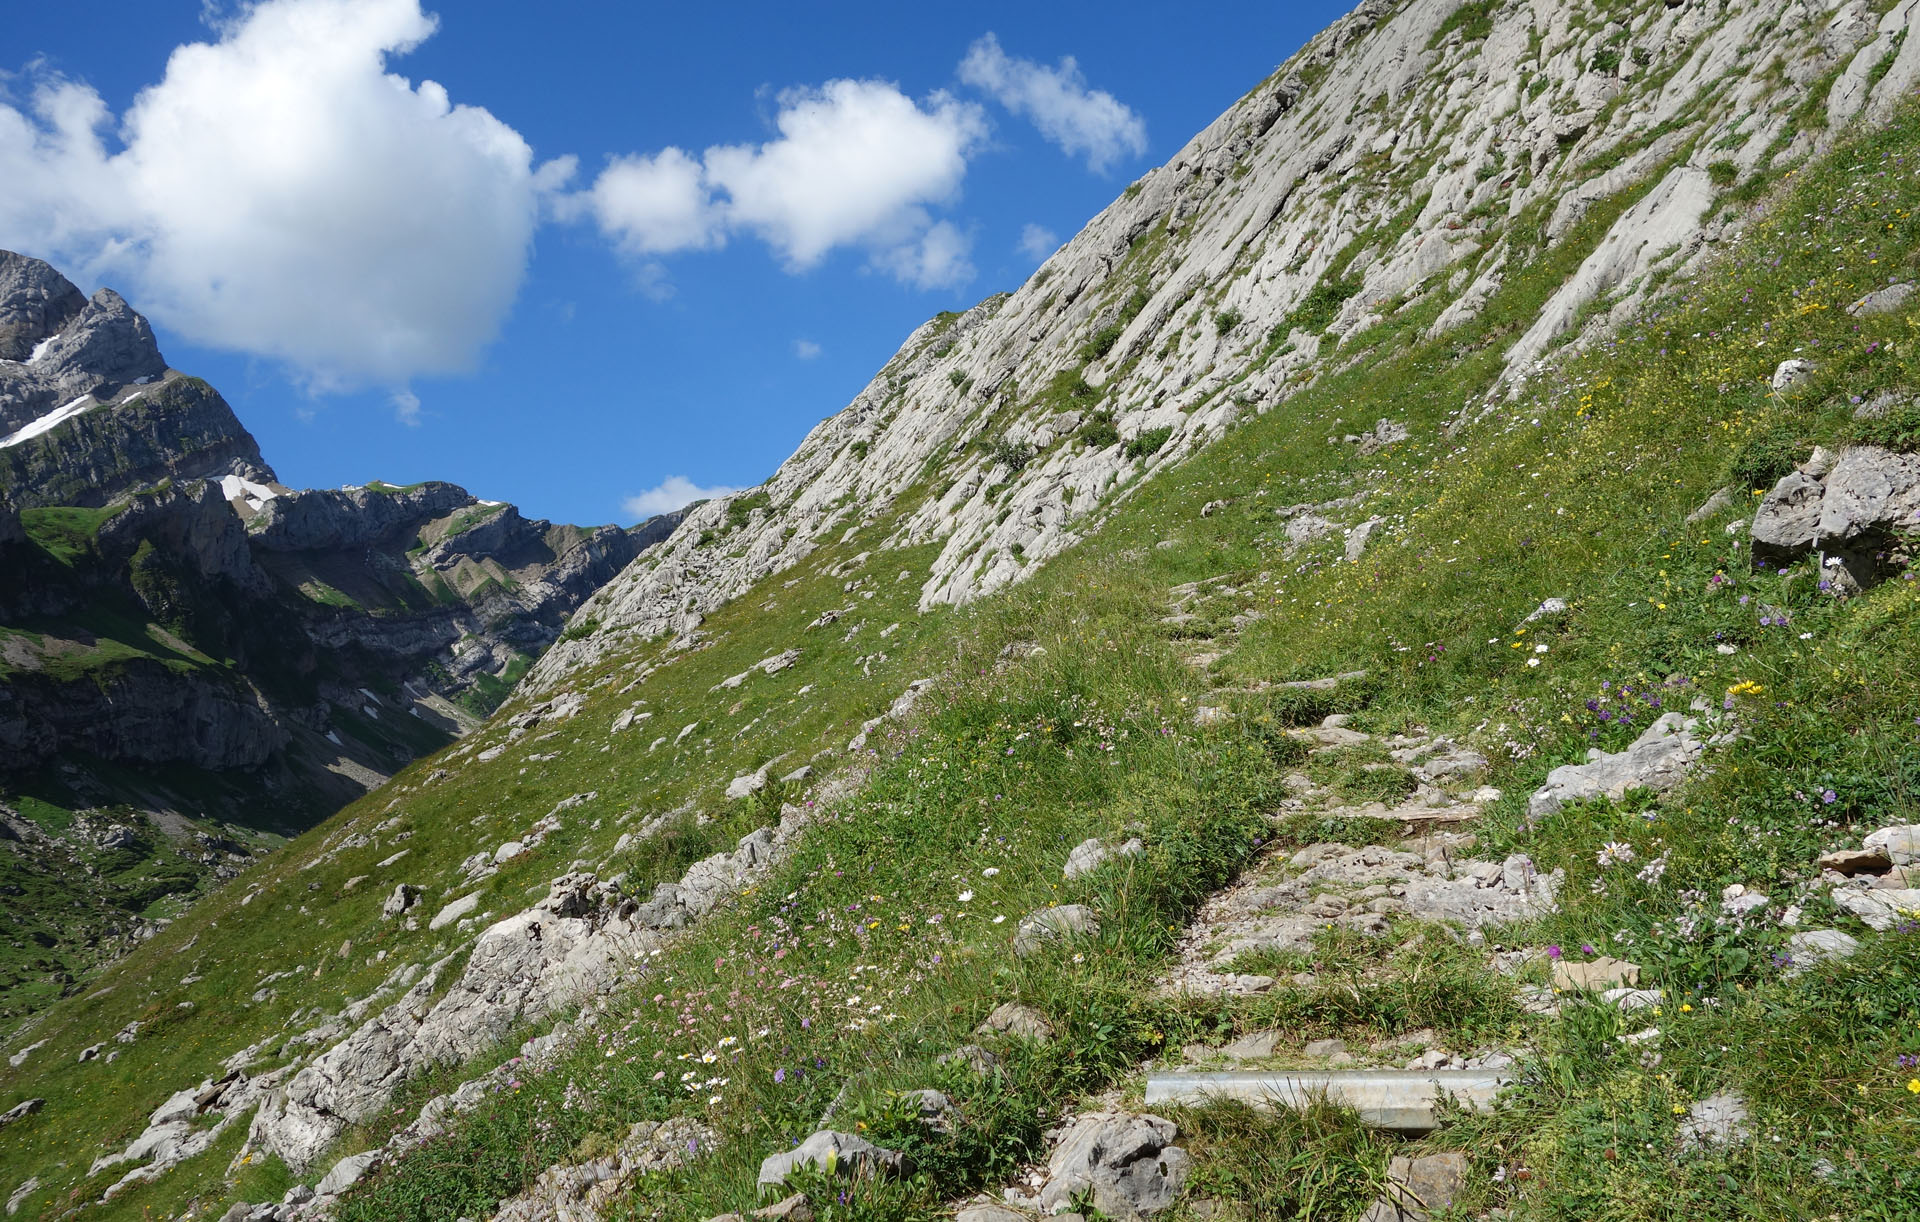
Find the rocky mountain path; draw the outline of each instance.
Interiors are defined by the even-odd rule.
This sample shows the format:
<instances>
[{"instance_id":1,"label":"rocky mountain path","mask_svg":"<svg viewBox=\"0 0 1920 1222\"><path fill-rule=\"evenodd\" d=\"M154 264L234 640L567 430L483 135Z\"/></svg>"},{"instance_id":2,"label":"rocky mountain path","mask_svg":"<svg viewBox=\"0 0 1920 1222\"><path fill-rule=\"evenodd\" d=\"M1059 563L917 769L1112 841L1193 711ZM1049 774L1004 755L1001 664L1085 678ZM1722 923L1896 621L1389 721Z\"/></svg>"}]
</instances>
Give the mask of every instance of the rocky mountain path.
<instances>
[{"instance_id":1,"label":"rocky mountain path","mask_svg":"<svg viewBox=\"0 0 1920 1222\"><path fill-rule=\"evenodd\" d=\"M1173 961L1157 984L1163 994L1199 998L1254 998L1284 984L1308 990L1330 983L1323 938L1387 938L1400 920L1444 924L1476 945L1486 943L1482 930L1550 911L1564 873L1542 874L1523 853L1496 860L1475 857L1478 837L1466 827L1500 794L1479 783L1489 764L1479 753L1426 730L1383 736L1362 732L1339 714L1287 734L1302 747L1301 765L1287 778L1291 793L1270 816L1277 828L1306 816L1346 838L1294 848L1298 839L1280 835L1248 870L1206 902L1179 939ZM958 1222L1014 1222L1082 1198L1111 1215L1140 1217L1167 1208L1183 1191L1191 1159L1177 1144L1177 1125L1163 1117L1129 1108L1139 1082L1123 1083L1086 1102L1052 1131L1049 1160L1025 1169L996 1199L982 1196L954 1205ZM1245 1033L1221 1045L1188 1044L1171 1065L1145 1063L1138 1076L1274 1069L1457 1071L1498 1071L1513 1063L1517 1049L1449 1049L1440 1034L1426 1028L1353 1045L1342 1039L1302 1040L1296 1032L1268 1029ZM1433 1165L1459 1155L1395 1160L1378 1208L1396 1210L1408 1185L1420 1200L1449 1200L1464 1181L1463 1168ZM1127 852L1092 843L1076 847L1065 868L1070 877ZM1175 598L1192 607L1231 594L1231 587L1217 582L1176 587ZM1193 1216L1237 1216L1231 1202L1190 1200ZM1489 951L1488 970L1515 974L1526 957ZM1530 1008L1551 1008L1549 989L1524 989ZM1384 963L1362 965L1361 976L1396 970ZM1213 706L1203 706L1196 720L1208 724ZM1338 678L1300 685L1331 689Z\"/></svg>"},{"instance_id":2,"label":"rocky mountain path","mask_svg":"<svg viewBox=\"0 0 1920 1222\"><path fill-rule=\"evenodd\" d=\"M1168 993L1246 995L1266 992L1287 976L1300 987L1312 987L1315 942L1323 930L1340 929L1366 936L1384 936L1394 915L1459 925L1469 930L1535 915L1551 906L1560 879L1540 874L1522 853L1499 861L1475 859L1476 835L1461 829L1500 793L1476 783L1488 765L1483 755L1425 731L1379 738L1352 728L1347 717L1336 713L1314 727L1289 731L1290 738L1307 745L1306 761L1286 778L1292 793L1271 816L1279 824L1309 814L1331 828L1352 827L1360 844L1316 843L1289 853L1280 839L1250 870L1207 902L1180 940L1176 961L1160 985Z\"/></svg>"}]
</instances>

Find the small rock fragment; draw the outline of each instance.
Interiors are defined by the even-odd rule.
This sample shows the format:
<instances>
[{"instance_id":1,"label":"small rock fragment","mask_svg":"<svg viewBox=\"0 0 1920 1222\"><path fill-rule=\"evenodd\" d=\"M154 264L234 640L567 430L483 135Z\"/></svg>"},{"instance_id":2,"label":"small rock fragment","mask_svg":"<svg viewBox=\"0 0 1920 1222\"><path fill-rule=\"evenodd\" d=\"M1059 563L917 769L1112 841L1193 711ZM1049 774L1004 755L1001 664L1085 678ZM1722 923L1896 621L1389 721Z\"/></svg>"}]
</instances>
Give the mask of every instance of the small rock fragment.
<instances>
[{"instance_id":1,"label":"small rock fragment","mask_svg":"<svg viewBox=\"0 0 1920 1222\"><path fill-rule=\"evenodd\" d=\"M1591 961L1579 962L1563 959L1555 961L1552 974L1553 986L1558 989L1573 990L1596 990L1624 986L1638 986L1641 969L1638 965L1606 956L1601 956Z\"/></svg>"},{"instance_id":2,"label":"small rock fragment","mask_svg":"<svg viewBox=\"0 0 1920 1222\"><path fill-rule=\"evenodd\" d=\"M1370 1207L1361 1222L1425 1222L1435 1214L1448 1209L1465 1188L1469 1162L1463 1153L1449 1152L1419 1158L1395 1157L1390 1160L1387 1192Z\"/></svg>"},{"instance_id":3,"label":"small rock fragment","mask_svg":"<svg viewBox=\"0 0 1920 1222\"><path fill-rule=\"evenodd\" d=\"M1052 943L1073 937L1098 935L1100 926L1096 913L1086 905L1072 904L1037 910L1021 920L1013 942L1013 949L1017 955L1028 956Z\"/></svg>"},{"instance_id":4,"label":"small rock fragment","mask_svg":"<svg viewBox=\"0 0 1920 1222\"><path fill-rule=\"evenodd\" d=\"M1273 1056L1283 1038L1281 1032L1274 1030L1265 1030L1251 1033L1237 1038L1219 1050L1222 1055L1237 1060L1256 1060Z\"/></svg>"},{"instance_id":5,"label":"small rock fragment","mask_svg":"<svg viewBox=\"0 0 1920 1222\"><path fill-rule=\"evenodd\" d=\"M1728 1092L1701 1099L1690 1106L1687 1116L1680 1124L1679 1137L1682 1148L1691 1150L1711 1145L1724 1146L1745 1141L1751 1135L1747 1125L1748 1111L1743 1100L1736 1094Z\"/></svg>"},{"instance_id":6,"label":"small rock fragment","mask_svg":"<svg viewBox=\"0 0 1920 1222\"><path fill-rule=\"evenodd\" d=\"M981 1035L1004 1034L1040 1041L1050 1040L1055 1033L1051 1023L1039 1011L1019 1003L1007 1002L996 1008L975 1031Z\"/></svg>"}]
</instances>

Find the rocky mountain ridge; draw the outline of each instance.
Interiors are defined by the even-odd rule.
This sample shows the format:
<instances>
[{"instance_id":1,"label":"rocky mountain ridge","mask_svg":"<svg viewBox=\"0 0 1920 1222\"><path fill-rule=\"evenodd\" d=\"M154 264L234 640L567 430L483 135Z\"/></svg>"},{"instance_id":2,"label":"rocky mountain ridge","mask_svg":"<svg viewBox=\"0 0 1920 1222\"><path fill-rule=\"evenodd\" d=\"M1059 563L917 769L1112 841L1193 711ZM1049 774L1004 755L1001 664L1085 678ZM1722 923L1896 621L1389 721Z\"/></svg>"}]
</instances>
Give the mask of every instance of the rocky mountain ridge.
<instances>
[{"instance_id":1,"label":"rocky mountain ridge","mask_svg":"<svg viewBox=\"0 0 1920 1222\"><path fill-rule=\"evenodd\" d=\"M445 482L297 491L284 486L215 389L166 365L145 319L107 288L89 300L45 262L0 251L0 360L0 792L57 825L90 810L138 833L138 860L114 858L117 874L166 875L172 891L140 882L124 890L146 910L168 894L184 894L378 784L402 764L477 725L588 595L674 526L671 514L634 530L553 525ZM50 837L13 841L14 896L59 892L62 877L91 890L56 825ZM81 901L93 914L72 931L125 926L108 889ZM33 954L0 990L71 971ZM207 876L190 834L208 834L229 846ZM23 909L8 915L45 938L44 918Z\"/></svg>"}]
</instances>

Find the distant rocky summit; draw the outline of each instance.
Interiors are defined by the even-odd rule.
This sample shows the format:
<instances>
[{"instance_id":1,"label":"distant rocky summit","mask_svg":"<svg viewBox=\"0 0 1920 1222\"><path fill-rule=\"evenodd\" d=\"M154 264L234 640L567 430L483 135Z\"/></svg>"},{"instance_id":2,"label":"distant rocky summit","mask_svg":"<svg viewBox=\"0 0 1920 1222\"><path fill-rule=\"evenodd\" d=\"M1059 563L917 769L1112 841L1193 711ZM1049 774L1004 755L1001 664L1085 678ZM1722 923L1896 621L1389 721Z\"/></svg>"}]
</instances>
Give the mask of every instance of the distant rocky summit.
<instances>
[{"instance_id":1,"label":"distant rocky summit","mask_svg":"<svg viewBox=\"0 0 1920 1222\"><path fill-rule=\"evenodd\" d=\"M0 897L27 924L45 920L25 897L102 870L96 844L67 845L94 816L133 831L78 901L92 912L78 940L130 926L124 900L154 900L147 880L116 892L115 877L164 872L174 893L188 893L278 836L297 832L472 725L501 699L585 599L679 522L673 514L634 528L583 528L534 520L447 482L296 491L283 485L226 402L209 384L168 367L146 320L109 288L88 298L46 262L0 250L0 798L43 813L44 834L0 841L35 883ZM72 975L58 951L76 941L66 923L11 970L0 955L0 996L23 981ZM181 850L197 834L232 848L210 856Z\"/></svg>"}]
</instances>

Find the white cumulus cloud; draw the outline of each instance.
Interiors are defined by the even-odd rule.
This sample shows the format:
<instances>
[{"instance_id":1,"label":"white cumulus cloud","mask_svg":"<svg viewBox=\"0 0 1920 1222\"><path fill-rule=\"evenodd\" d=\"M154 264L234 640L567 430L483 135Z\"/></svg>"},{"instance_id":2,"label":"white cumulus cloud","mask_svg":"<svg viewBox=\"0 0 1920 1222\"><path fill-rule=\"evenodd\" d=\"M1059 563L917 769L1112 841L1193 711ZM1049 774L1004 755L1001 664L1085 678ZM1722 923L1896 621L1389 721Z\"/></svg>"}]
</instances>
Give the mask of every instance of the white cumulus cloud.
<instances>
[{"instance_id":1,"label":"white cumulus cloud","mask_svg":"<svg viewBox=\"0 0 1920 1222\"><path fill-rule=\"evenodd\" d=\"M958 71L961 80L989 95L1013 113L1027 118L1044 136L1070 156L1085 154L1088 168L1099 174L1121 159L1144 154L1148 145L1144 121L1136 112L1105 91L1089 89L1074 57L1065 57L1053 69L1034 61L1007 55L992 32L972 44Z\"/></svg>"},{"instance_id":2,"label":"white cumulus cloud","mask_svg":"<svg viewBox=\"0 0 1920 1222\"><path fill-rule=\"evenodd\" d=\"M797 339L793 346L794 354L798 359L810 361L818 358L823 352L822 346L817 342L805 339Z\"/></svg>"},{"instance_id":3,"label":"white cumulus cloud","mask_svg":"<svg viewBox=\"0 0 1920 1222\"><path fill-rule=\"evenodd\" d=\"M203 344L283 360L316 386L403 385L411 376L467 371L496 332L521 283L543 198L562 187L574 168L570 157L536 167L531 148L513 129L480 107L454 103L443 85L393 75L387 62L416 48L437 26L416 0L267 0L218 23L219 40L176 47L161 80L141 91L118 120L92 87L29 68L29 98L0 102L0 245L39 255L89 280L116 282L161 322Z\"/></svg>"},{"instance_id":4,"label":"white cumulus cloud","mask_svg":"<svg viewBox=\"0 0 1920 1222\"><path fill-rule=\"evenodd\" d=\"M1019 251L1037 259L1043 259L1051 255L1059 246L1059 239L1054 232L1038 224L1030 223L1023 226L1018 245Z\"/></svg>"},{"instance_id":5,"label":"white cumulus cloud","mask_svg":"<svg viewBox=\"0 0 1920 1222\"><path fill-rule=\"evenodd\" d=\"M636 155L613 158L588 191L567 198L558 210L563 217L589 211L602 229L626 253L644 255L715 246L724 241L724 225L704 182L701 162L681 149L670 147L652 156Z\"/></svg>"},{"instance_id":6,"label":"white cumulus cloud","mask_svg":"<svg viewBox=\"0 0 1920 1222\"><path fill-rule=\"evenodd\" d=\"M741 489L729 486L700 487L683 476L675 475L665 479L661 484L625 499L622 504L628 515L641 519L672 512L698 501L728 495Z\"/></svg>"},{"instance_id":7,"label":"white cumulus cloud","mask_svg":"<svg viewBox=\"0 0 1920 1222\"><path fill-rule=\"evenodd\" d=\"M591 215L605 235L625 252L645 256L717 246L735 231L756 235L773 248L793 272L816 266L831 250L848 245L867 248L875 265L922 287L945 287L971 276L963 233L928 210L957 196L971 156L988 134L982 108L940 92L918 103L887 81L833 80L818 88L788 90L779 95L775 138L762 143L710 146L698 159L678 148L612 159L589 189L567 199L558 210L565 216Z\"/></svg>"}]
</instances>

